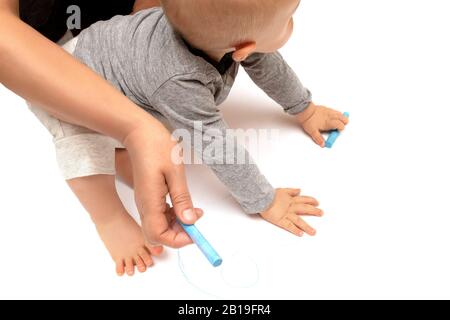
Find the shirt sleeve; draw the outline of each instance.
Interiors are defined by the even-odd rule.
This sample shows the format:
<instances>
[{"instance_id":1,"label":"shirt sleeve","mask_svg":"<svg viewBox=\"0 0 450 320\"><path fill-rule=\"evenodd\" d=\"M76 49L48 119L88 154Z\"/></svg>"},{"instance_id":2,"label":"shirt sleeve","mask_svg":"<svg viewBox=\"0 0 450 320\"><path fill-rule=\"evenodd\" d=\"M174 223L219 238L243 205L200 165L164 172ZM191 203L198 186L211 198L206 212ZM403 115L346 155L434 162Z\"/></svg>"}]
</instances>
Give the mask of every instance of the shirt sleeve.
<instances>
[{"instance_id":1,"label":"shirt sleeve","mask_svg":"<svg viewBox=\"0 0 450 320\"><path fill-rule=\"evenodd\" d=\"M305 110L312 101L312 96L310 91L304 87L295 73L283 58L279 52L269 54L257 53L251 55L244 61L241 64L255 84L263 90L266 94L283 107L288 114L295 115Z\"/></svg>"},{"instance_id":2,"label":"shirt sleeve","mask_svg":"<svg viewBox=\"0 0 450 320\"><path fill-rule=\"evenodd\" d=\"M191 75L187 76L178 76L163 84L153 95L151 99L153 107L163 114L170 124L183 139L189 139L191 143L185 142L185 148L191 146L191 150L184 150L185 155L187 151L194 150L197 157L201 159L204 164L208 165L219 179L229 190L233 196L247 213L252 214L260 213L268 209L274 200L275 192L273 188L254 163L244 146L238 143L238 138L227 132L228 127L214 101L213 85L201 80L191 80L197 76Z\"/></svg>"}]
</instances>

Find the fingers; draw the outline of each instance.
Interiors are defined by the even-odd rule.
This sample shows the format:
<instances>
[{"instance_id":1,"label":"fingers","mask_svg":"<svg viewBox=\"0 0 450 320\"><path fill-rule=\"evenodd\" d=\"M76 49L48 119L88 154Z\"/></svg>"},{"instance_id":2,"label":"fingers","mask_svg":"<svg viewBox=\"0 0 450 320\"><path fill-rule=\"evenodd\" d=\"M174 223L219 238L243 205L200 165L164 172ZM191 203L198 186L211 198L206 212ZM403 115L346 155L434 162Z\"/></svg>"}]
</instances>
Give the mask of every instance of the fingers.
<instances>
[{"instance_id":1,"label":"fingers","mask_svg":"<svg viewBox=\"0 0 450 320\"><path fill-rule=\"evenodd\" d=\"M342 113L338 111L322 106L317 106L318 110L312 118L308 121L302 124L303 128L307 134L309 134L315 143L323 148L325 145L325 140L320 132L335 130L341 131L345 130L345 126L349 123L349 119Z\"/></svg>"},{"instance_id":2,"label":"fingers","mask_svg":"<svg viewBox=\"0 0 450 320\"><path fill-rule=\"evenodd\" d=\"M286 230L299 237L302 237L304 233L304 232L291 221L287 219L283 219L280 224L281 227Z\"/></svg>"},{"instance_id":3,"label":"fingers","mask_svg":"<svg viewBox=\"0 0 450 320\"><path fill-rule=\"evenodd\" d=\"M322 135L320 131L318 130L313 130L309 132L308 133L316 144L323 148L325 147L325 140Z\"/></svg>"},{"instance_id":4,"label":"fingers","mask_svg":"<svg viewBox=\"0 0 450 320\"><path fill-rule=\"evenodd\" d=\"M301 218L295 214L291 214L288 216L288 220L292 223L298 228L307 234L311 236L315 236L316 234L316 230L313 228Z\"/></svg>"},{"instance_id":5,"label":"fingers","mask_svg":"<svg viewBox=\"0 0 450 320\"><path fill-rule=\"evenodd\" d=\"M337 111L333 111L333 114L331 115L329 120L328 123L329 128L326 130L333 130L338 129L336 130L342 131L344 130L346 125L349 123L349 118L343 115L345 114L342 113Z\"/></svg>"},{"instance_id":6,"label":"fingers","mask_svg":"<svg viewBox=\"0 0 450 320\"><path fill-rule=\"evenodd\" d=\"M178 249L184 247L193 243L190 237L183 231L167 230L165 233L161 234L160 238L160 242L165 245L173 248Z\"/></svg>"},{"instance_id":7,"label":"fingers","mask_svg":"<svg viewBox=\"0 0 450 320\"><path fill-rule=\"evenodd\" d=\"M324 214L322 210L318 208L319 204L319 203L315 198L306 196L297 196L299 197L295 197L289 209L289 213L293 213L299 215L315 216L320 217Z\"/></svg>"},{"instance_id":8,"label":"fingers","mask_svg":"<svg viewBox=\"0 0 450 320\"><path fill-rule=\"evenodd\" d=\"M150 251L153 255L158 255L162 253L162 247L155 246L155 244L161 244L173 248L180 248L192 244L192 240L185 232L177 220L175 216L174 210L175 209L171 208L162 215L165 219L168 224L168 226L164 231L157 234L158 235L149 241L153 246ZM199 209L193 209L200 218L203 214L203 211ZM161 219L163 217L158 217Z\"/></svg>"},{"instance_id":9,"label":"fingers","mask_svg":"<svg viewBox=\"0 0 450 320\"><path fill-rule=\"evenodd\" d=\"M194 224L200 217L199 211L194 209L193 203L191 197L187 184L183 165L178 165L171 168L173 169L170 173L166 174L166 179L169 190L170 195L176 216L180 219L180 221L186 224Z\"/></svg>"},{"instance_id":10,"label":"fingers","mask_svg":"<svg viewBox=\"0 0 450 320\"><path fill-rule=\"evenodd\" d=\"M173 248L181 248L187 245L192 244L192 241L178 222L175 217L173 209L171 209L159 218L169 221L168 226L163 232L158 233L156 237L152 239L151 243L153 244L153 247L158 247L154 245L159 244Z\"/></svg>"},{"instance_id":11,"label":"fingers","mask_svg":"<svg viewBox=\"0 0 450 320\"><path fill-rule=\"evenodd\" d=\"M349 123L349 118L345 116L343 115L345 114L339 113L338 114L337 119L344 123L346 125L350 124Z\"/></svg>"},{"instance_id":12,"label":"fingers","mask_svg":"<svg viewBox=\"0 0 450 320\"><path fill-rule=\"evenodd\" d=\"M312 197L306 196L297 196L299 197L295 197L293 201L295 203L302 204L306 204L314 206L319 206L319 201Z\"/></svg>"},{"instance_id":13,"label":"fingers","mask_svg":"<svg viewBox=\"0 0 450 320\"><path fill-rule=\"evenodd\" d=\"M294 203L289 209L289 213L292 213L297 215L310 216L322 217L323 215L323 211L315 206L302 203Z\"/></svg>"},{"instance_id":14,"label":"fingers","mask_svg":"<svg viewBox=\"0 0 450 320\"><path fill-rule=\"evenodd\" d=\"M331 119L327 121L327 124L325 130L335 130L344 131L345 129L345 123L340 120L336 119Z\"/></svg>"},{"instance_id":15,"label":"fingers","mask_svg":"<svg viewBox=\"0 0 450 320\"><path fill-rule=\"evenodd\" d=\"M143 234L150 244L155 245L161 244L159 240L159 235L163 233L169 229L169 222L166 217L165 213L167 210L166 198L168 191L167 185L163 174L160 172L153 175L147 176L143 178L135 180L135 194L136 202L142 221ZM135 175L137 177L141 177L143 176Z\"/></svg>"},{"instance_id":16,"label":"fingers","mask_svg":"<svg viewBox=\"0 0 450 320\"><path fill-rule=\"evenodd\" d=\"M142 222L142 226L146 239L150 245L155 246L162 245L174 248L180 248L191 243L190 239L181 228L177 229L173 227L179 224L177 224L172 212L167 213L163 210L152 214L148 216L144 216Z\"/></svg>"},{"instance_id":17,"label":"fingers","mask_svg":"<svg viewBox=\"0 0 450 320\"><path fill-rule=\"evenodd\" d=\"M145 181L141 181L139 197L136 198L139 203L139 211L142 216L143 230L147 240L152 245L163 245L174 248L180 248L193 243L184 231L174 227L177 225L175 215L182 221L187 224L193 224L203 215L203 211L198 209L193 209L190 195L188 190L184 173L183 166L174 166L175 170L171 173L165 176L161 174ZM174 210L168 210L166 202L166 196L169 190L174 207ZM152 192L148 191L142 196L144 190L151 190Z\"/></svg>"},{"instance_id":18,"label":"fingers","mask_svg":"<svg viewBox=\"0 0 450 320\"><path fill-rule=\"evenodd\" d=\"M346 126L349 122L349 118L347 117L341 112L335 110L329 109L331 112L330 118L333 119L338 120L345 124Z\"/></svg>"}]
</instances>

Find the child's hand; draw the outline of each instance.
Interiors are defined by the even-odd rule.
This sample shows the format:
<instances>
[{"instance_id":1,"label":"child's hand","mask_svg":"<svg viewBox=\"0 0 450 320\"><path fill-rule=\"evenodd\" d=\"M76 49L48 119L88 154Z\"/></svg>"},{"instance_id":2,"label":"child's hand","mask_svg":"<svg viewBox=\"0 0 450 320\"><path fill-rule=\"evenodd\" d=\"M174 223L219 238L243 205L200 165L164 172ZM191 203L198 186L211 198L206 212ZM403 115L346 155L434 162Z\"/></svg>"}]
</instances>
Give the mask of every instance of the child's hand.
<instances>
[{"instance_id":1,"label":"child's hand","mask_svg":"<svg viewBox=\"0 0 450 320\"><path fill-rule=\"evenodd\" d=\"M309 107L304 111L296 116L298 121L306 133L311 136L315 143L322 147L325 147L325 141L321 133L333 130L343 131L345 127L349 122L349 119L340 112L323 106L318 106L313 103L311 103Z\"/></svg>"},{"instance_id":2,"label":"child's hand","mask_svg":"<svg viewBox=\"0 0 450 320\"><path fill-rule=\"evenodd\" d=\"M313 236L316 234L316 230L307 224L300 216L315 216L319 217L323 216L323 211L317 208L319 204L317 200L311 197L300 196L300 189L277 189L275 199L271 207L265 212L261 213L261 215L265 220L290 232L298 236L303 236L304 233Z\"/></svg>"}]
</instances>

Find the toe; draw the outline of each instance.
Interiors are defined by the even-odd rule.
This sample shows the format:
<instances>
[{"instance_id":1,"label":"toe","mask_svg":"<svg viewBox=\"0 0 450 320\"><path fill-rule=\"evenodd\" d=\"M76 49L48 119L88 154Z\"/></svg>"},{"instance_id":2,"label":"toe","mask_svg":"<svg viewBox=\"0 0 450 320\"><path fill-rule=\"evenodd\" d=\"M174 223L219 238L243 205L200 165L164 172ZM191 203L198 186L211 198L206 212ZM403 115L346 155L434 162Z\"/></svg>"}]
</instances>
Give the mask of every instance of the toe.
<instances>
[{"instance_id":1,"label":"toe","mask_svg":"<svg viewBox=\"0 0 450 320\"><path fill-rule=\"evenodd\" d=\"M151 267L153 265L153 261L149 252L143 248L139 251L139 255L142 260L146 266L147 267Z\"/></svg>"},{"instance_id":2,"label":"toe","mask_svg":"<svg viewBox=\"0 0 450 320\"><path fill-rule=\"evenodd\" d=\"M123 260L120 260L116 261L116 272L118 276L123 276L125 273L124 261Z\"/></svg>"},{"instance_id":3,"label":"toe","mask_svg":"<svg viewBox=\"0 0 450 320\"><path fill-rule=\"evenodd\" d=\"M132 258L127 258L125 261L125 269L128 276L133 276L134 274L134 263Z\"/></svg>"},{"instance_id":4,"label":"toe","mask_svg":"<svg viewBox=\"0 0 450 320\"><path fill-rule=\"evenodd\" d=\"M135 264L137 269L140 273L144 273L147 269L146 265L145 264L141 258L142 257L136 256L134 259Z\"/></svg>"}]
</instances>

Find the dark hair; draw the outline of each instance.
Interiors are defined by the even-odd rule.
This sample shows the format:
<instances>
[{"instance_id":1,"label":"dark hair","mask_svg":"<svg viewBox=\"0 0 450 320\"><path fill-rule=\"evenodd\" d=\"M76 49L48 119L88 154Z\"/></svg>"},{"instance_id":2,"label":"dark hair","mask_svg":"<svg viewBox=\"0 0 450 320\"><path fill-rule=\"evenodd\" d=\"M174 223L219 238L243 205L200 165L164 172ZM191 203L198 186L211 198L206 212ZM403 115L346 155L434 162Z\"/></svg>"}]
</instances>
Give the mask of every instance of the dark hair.
<instances>
[{"instance_id":1,"label":"dark hair","mask_svg":"<svg viewBox=\"0 0 450 320\"><path fill-rule=\"evenodd\" d=\"M32 26L35 27L43 25L48 21L52 11L55 1L56 0L20 0L19 3L20 13L20 17L23 21Z\"/></svg>"}]
</instances>

